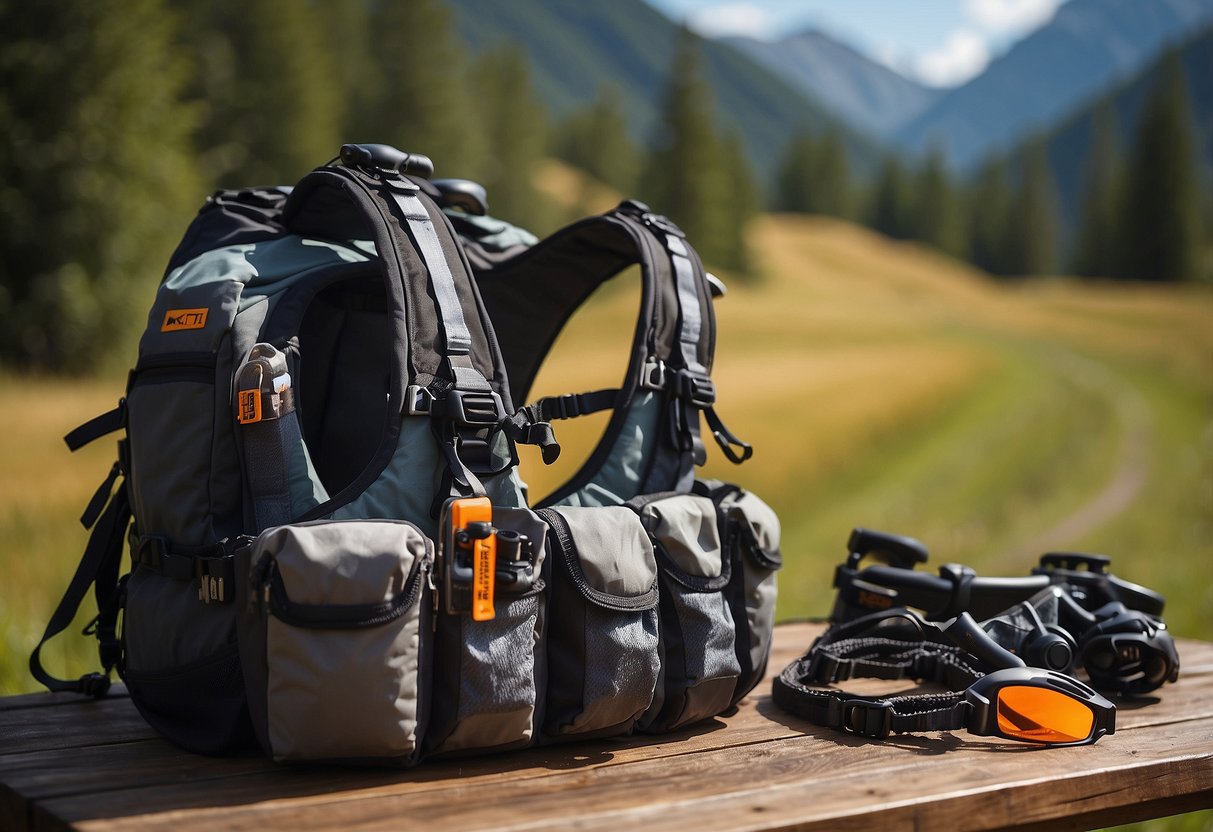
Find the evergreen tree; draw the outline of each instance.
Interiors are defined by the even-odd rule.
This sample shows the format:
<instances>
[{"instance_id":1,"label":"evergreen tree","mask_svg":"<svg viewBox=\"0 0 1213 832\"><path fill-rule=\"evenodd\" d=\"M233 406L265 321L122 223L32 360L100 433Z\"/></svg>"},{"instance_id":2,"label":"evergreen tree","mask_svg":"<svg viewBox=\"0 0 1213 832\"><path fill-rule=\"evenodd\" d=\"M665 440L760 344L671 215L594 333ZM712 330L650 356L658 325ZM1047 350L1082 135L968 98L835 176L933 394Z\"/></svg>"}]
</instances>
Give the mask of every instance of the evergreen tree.
<instances>
[{"instance_id":1,"label":"evergreen tree","mask_svg":"<svg viewBox=\"0 0 1213 832\"><path fill-rule=\"evenodd\" d=\"M870 225L876 230L892 238L907 239L912 235L912 210L910 187L907 173L897 157L890 154L885 160L878 175L872 200Z\"/></svg>"},{"instance_id":2,"label":"evergreen tree","mask_svg":"<svg viewBox=\"0 0 1213 832\"><path fill-rule=\"evenodd\" d=\"M1010 213L1006 227L1006 273L1013 275L1031 275L1048 274L1056 271L1057 243L1057 215L1055 186L1043 141L1035 141L1030 145L1022 162L1019 184L1012 198Z\"/></svg>"},{"instance_id":3,"label":"evergreen tree","mask_svg":"<svg viewBox=\"0 0 1213 832\"><path fill-rule=\"evenodd\" d=\"M559 127L555 150L556 155L578 168L622 192L629 193L634 190L639 166L639 151L629 132L621 95L615 85L607 84L600 88L595 99L588 107L569 116Z\"/></svg>"},{"instance_id":4,"label":"evergreen tree","mask_svg":"<svg viewBox=\"0 0 1213 832\"><path fill-rule=\"evenodd\" d=\"M548 230L551 223L552 209L540 196L533 182L536 166L546 151L547 131L546 113L532 87L528 60L522 51L513 47L499 47L484 52L477 58L473 71L474 98L480 104L479 123L488 141L488 157L479 178L488 190L490 213L507 221L528 227L540 234Z\"/></svg>"},{"instance_id":5,"label":"evergreen tree","mask_svg":"<svg viewBox=\"0 0 1213 832\"><path fill-rule=\"evenodd\" d=\"M484 125L477 122L464 56L465 50L454 32L451 10L440 0L412 0L408 2L381 2L372 14L370 43L379 84L354 122L375 141L392 144L406 151L426 154L433 159L438 177L479 178L484 168L486 148ZM499 103L480 99L491 111ZM508 71L519 71L511 65Z\"/></svg>"},{"instance_id":6,"label":"evergreen tree","mask_svg":"<svg viewBox=\"0 0 1213 832\"><path fill-rule=\"evenodd\" d=\"M202 162L209 176L224 187L294 182L312 168L335 156L341 143L339 126L345 118L333 57L323 37L323 16L313 4L286 0L191 0L182 4L187 14L182 39L196 66L191 94L199 100L202 120L198 136Z\"/></svg>"},{"instance_id":7,"label":"evergreen tree","mask_svg":"<svg viewBox=\"0 0 1213 832\"><path fill-rule=\"evenodd\" d=\"M706 262L714 265L740 260L738 253L730 251L728 173L722 164L721 142L714 127L712 93L701 73L701 59L697 37L684 28L679 33L670 74L662 98L661 115L651 147L642 183L645 200L656 210L667 215L683 228Z\"/></svg>"},{"instance_id":8,"label":"evergreen tree","mask_svg":"<svg viewBox=\"0 0 1213 832\"><path fill-rule=\"evenodd\" d=\"M729 188L727 238L723 247L725 258L718 264L740 276L751 276L752 268L745 236L749 223L760 211L761 197L752 168L746 155L742 138L735 132L725 137L722 144L722 157Z\"/></svg>"},{"instance_id":9,"label":"evergreen tree","mask_svg":"<svg viewBox=\"0 0 1213 832\"><path fill-rule=\"evenodd\" d=\"M968 248L970 260L978 267L992 274L1007 274L1006 229L1009 221L1011 196L1007 183L1006 164L1002 158L994 158L984 164L978 173L973 187L968 197Z\"/></svg>"},{"instance_id":10,"label":"evergreen tree","mask_svg":"<svg viewBox=\"0 0 1213 832\"><path fill-rule=\"evenodd\" d=\"M797 213L808 213L812 210L817 169L817 143L813 136L806 133L798 133L791 138L786 145L775 175L774 188L774 206L776 210Z\"/></svg>"},{"instance_id":11,"label":"evergreen tree","mask_svg":"<svg viewBox=\"0 0 1213 832\"><path fill-rule=\"evenodd\" d=\"M146 322L146 305L183 226L203 197L188 148L194 114L179 101L189 67L173 47L176 19L159 0L67 0L48 6L4 0L0 5L0 127L0 229L0 321L0 361L15 366L83 372L112 357L129 360L135 334Z\"/></svg>"},{"instance_id":12,"label":"evergreen tree","mask_svg":"<svg viewBox=\"0 0 1213 832\"><path fill-rule=\"evenodd\" d=\"M960 256L964 254L964 235L958 202L946 168L942 152L936 148L929 153L918 175L914 197L913 234L915 238L949 254Z\"/></svg>"},{"instance_id":13,"label":"evergreen tree","mask_svg":"<svg viewBox=\"0 0 1213 832\"><path fill-rule=\"evenodd\" d=\"M1172 281L1195 279L1198 275L1202 235L1198 186L1199 174L1193 159L1193 145L1186 84L1177 54L1173 52L1164 62L1159 83L1146 106L1138 126L1125 188L1120 233L1123 244L1122 274L1134 279Z\"/></svg>"},{"instance_id":14,"label":"evergreen tree","mask_svg":"<svg viewBox=\"0 0 1213 832\"><path fill-rule=\"evenodd\" d=\"M380 114L378 108L383 101L384 78L373 47L372 36L372 13L376 7L364 0L313 0L317 6L331 52L338 88L345 101L343 122L340 126L341 142L381 142L382 138L376 136Z\"/></svg>"},{"instance_id":15,"label":"evergreen tree","mask_svg":"<svg viewBox=\"0 0 1213 832\"><path fill-rule=\"evenodd\" d=\"M1078 232L1073 254L1071 270L1076 275L1110 277L1120 273L1118 232L1117 228L1120 203L1120 175L1116 141L1116 118L1111 99L1105 99L1098 108L1093 119L1094 147L1085 172L1085 181Z\"/></svg>"},{"instance_id":16,"label":"evergreen tree","mask_svg":"<svg viewBox=\"0 0 1213 832\"><path fill-rule=\"evenodd\" d=\"M845 142L840 132L836 130L828 130L820 140L816 160L816 190L812 208L818 213L836 217L845 218L852 216L853 204L851 189L850 170Z\"/></svg>"}]
</instances>

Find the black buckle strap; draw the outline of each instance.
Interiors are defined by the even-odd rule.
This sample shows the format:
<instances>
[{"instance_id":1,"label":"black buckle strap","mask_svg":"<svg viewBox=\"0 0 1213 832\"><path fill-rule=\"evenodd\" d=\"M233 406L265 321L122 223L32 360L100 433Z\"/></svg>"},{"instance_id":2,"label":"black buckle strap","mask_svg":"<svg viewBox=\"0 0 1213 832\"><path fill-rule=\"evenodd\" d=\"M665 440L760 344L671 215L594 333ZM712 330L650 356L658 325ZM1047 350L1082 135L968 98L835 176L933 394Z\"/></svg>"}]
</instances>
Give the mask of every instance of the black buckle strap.
<instances>
[{"instance_id":1,"label":"black buckle strap","mask_svg":"<svg viewBox=\"0 0 1213 832\"><path fill-rule=\"evenodd\" d=\"M68 447L73 452L106 435L122 429L126 426L127 412L126 398L121 398L115 408L93 418L74 429L65 436L64 440Z\"/></svg>"},{"instance_id":2,"label":"black buckle strap","mask_svg":"<svg viewBox=\"0 0 1213 832\"><path fill-rule=\"evenodd\" d=\"M131 541L132 563L162 576L184 581L198 581L198 599L205 604L230 602L234 599L235 576L234 551L250 539L243 537L237 538L233 541L225 540L214 546L185 550L172 550L165 538L153 535L145 535Z\"/></svg>"},{"instance_id":3,"label":"black buckle strap","mask_svg":"<svg viewBox=\"0 0 1213 832\"><path fill-rule=\"evenodd\" d=\"M890 700L847 699L839 701L839 720L836 726L849 733L869 738L886 739L892 731L894 706Z\"/></svg>"}]
</instances>

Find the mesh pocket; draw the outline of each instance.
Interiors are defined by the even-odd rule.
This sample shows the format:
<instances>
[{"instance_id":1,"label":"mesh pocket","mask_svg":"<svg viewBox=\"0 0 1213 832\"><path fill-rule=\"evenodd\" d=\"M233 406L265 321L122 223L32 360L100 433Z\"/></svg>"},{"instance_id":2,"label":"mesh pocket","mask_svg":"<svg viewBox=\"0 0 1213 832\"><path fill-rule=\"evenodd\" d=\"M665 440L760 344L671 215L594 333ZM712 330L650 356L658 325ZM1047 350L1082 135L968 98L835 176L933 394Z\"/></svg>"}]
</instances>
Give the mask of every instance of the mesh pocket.
<instances>
[{"instance_id":1,"label":"mesh pocket","mask_svg":"<svg viewBox=\"0 0 1213 832\"><path fill-rule=\"evenodd\" d=\"M659 676L656 565L650 543L634 514L623 507L543 509L540 513L550 526L552 591L549 606L550 620L558 623L549 630L547 643L548 673L544 736L551 741L629 733L652 701Z\"/></svg>"}]
</instances>

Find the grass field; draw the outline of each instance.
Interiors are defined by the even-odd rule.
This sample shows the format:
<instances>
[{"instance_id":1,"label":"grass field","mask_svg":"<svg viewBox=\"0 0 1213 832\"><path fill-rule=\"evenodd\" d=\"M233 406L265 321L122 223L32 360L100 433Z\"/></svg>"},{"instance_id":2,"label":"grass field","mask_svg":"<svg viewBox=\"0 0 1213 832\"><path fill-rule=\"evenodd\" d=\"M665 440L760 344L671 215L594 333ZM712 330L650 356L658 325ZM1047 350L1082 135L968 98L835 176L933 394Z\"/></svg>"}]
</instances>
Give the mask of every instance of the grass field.
<instances>
[{"instance_id":1,"label":"grass field","mask_svg":"<svg viewBox=\"0 0 1213 832\"><path fill-rule=\"evenodd\" d=\"M1177 634L1213 639L1213 293L1208 288L1077 284L1063 279L1039 279L1008 286L914 245L894 243L856 227L823 219L766 217L751 229L762 280L751 288L736 280L719 304L718 411L736 433L755 445L754 460L738 469L713 454L707 473L740 481L770 502L783 518L786 567L781 579L780 618L825 614L831 601L830 578L852 526L860 525L918 536L931 546L933 563L961 560L986 574L1024 574L1047 548L1086 549L1112 555L1115 573L1166 593L1168 619ZM114 457L108 439L71 457L59 438L70 428L114 404L122 379L71 381L4 377L0 390L0 694L35 689L24 664L78 559L86 536L75 520ZM537 395L617 384L625 358L623 343L602 333L629 333L636 298L624 279L575 319L538 382ZM566 454L552 470L526 455L524 471L534 494L543 494L571 471L603 425L601 417L557 425ZM52 668L78 673L92 666L91 644L74 634L48 650Z\"/></svg>"}]
</instances>

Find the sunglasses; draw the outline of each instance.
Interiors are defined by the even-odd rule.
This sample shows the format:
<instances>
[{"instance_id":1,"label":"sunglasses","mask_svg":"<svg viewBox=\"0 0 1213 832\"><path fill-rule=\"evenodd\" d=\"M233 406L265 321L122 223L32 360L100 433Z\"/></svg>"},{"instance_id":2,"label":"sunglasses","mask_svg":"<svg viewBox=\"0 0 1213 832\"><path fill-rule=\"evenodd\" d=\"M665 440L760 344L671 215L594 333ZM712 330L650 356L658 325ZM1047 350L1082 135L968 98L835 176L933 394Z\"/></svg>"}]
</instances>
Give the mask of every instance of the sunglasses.
<instances>
[{"instance_id":1,"label":"sunglasses","mask_svg":"<svg viewBox=\"0 0 1213 832\"><path fill-rule=\"evenodd\" d=\"M967 728L970 733L982 736L997 736L1012 740L1049 745L1088 745L1115 731L1115 705L1092 688L1072 678L1056 672L1034 668L1007 668L982 676L964 692L965 700L971 707Z\"/></svg>"}]
</instances>

